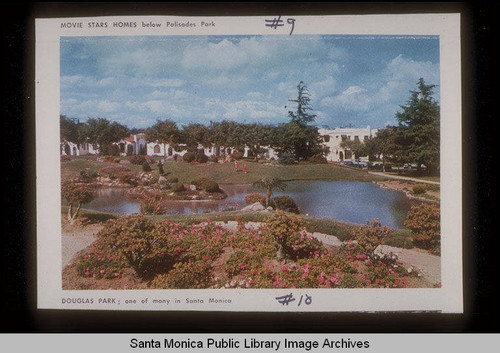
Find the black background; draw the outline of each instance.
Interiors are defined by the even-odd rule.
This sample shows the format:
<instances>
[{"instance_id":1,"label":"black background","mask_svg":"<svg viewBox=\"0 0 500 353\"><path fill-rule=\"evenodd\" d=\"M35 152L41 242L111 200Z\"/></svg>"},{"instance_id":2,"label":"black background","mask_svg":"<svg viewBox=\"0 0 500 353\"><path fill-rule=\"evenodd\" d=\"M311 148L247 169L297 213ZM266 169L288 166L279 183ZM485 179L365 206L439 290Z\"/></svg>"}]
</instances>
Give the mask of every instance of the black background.
<instances>
[{"instance_id":1,"label":"black background","mask_svg":"<svg viewBox=\"0 0 500 353\"><path fill-rule=\"evenodd\" d=\"M500 134L498 127L499 76L498 37L499 7L497 3L476 1L457 3L437 2L415 3L380 3L376 2L322 3L143 3L1 2L2 48L2 109L0 137L2 144L4 192L1 198L3 222L0 231L0 333L174 333L179 332L208 333L212 332L231 333L301 332L310 333L500 333L498 235L494 218L497 214L498 141ZM36 310L36 245L35 166L36 150L44 147L35 143L34 84L34 18L128 15L201 15L221 16L232 15L320 15L406 13L432 13L437 12L462 13L463 169L463 206L464 314L412 313L309 313L127 312Z\"/></svg>"}]
</instances>

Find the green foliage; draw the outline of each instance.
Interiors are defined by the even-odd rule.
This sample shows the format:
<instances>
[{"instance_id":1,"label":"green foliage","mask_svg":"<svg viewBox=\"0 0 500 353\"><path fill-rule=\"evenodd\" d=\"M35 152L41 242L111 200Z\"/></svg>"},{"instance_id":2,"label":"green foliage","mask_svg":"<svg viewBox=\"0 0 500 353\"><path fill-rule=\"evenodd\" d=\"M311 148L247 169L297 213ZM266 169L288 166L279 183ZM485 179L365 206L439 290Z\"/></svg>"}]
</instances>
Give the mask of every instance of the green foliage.
<instances>
[{"instance_id":1,"label":"green foliage","mask_svg":"<svg viewBox=\"0 0 500 353\"><path fill-rule=\"evenodd\" d=\"M426 184L415 184L414 186L413 184L412 190L413 194L419 195L417 194L423 194L427 191L427 187Z\"/></svg>"},{"instance_id":2,"label":"green foliage","mask_svg":"<svg viewBox=\"0 0 500 353\"><path fill-rule=\"evenodd\" d=\"M141 214L148 215L160 215L165 213L165 203L163 199L159 193L148 193L146 192L141 195L139 202L140 210Z\"/></svg>"},{"instance_id":3,"label":"green foliage","mask_svg":"<svg viewBox=\"0 0 500 353\"><path fill-rule=\"evenodd\" d=\"M405 222L405 226L412 231L414 237L413 242L415 246L425 249L432 250L433 253L440 254L440 209L438 205L427 203L421 203L420 205L414 206L409 211Z\"/></svg>"},{"instance_id":4,"label":"green foliage","mask_svg":"<svg viewBox=\"0 0 500 353\"><path fill-rule=\"evenodd\" d=\"M322 154L316 154L308 158L308 160L310 163L317 164L326 164L328 163L326 157Z\"/></svg>"},{"instance_id":5,"label":"green foliage","mask_svg":"<svg viewBox=\"0 0 500 353\"><path fill-rule=\"evenodd\" d=\"M296 157L294 153L284 151L286 152L283 152L279 153L279 158L278 160L279 164L286 165L290 165L295 164L296 160Z\"/></svg>"},{"instance_id":6,"label":"green foliage","mask_svg":"<svg viewBox=\"0 0 500 353\"><path fill-rule=\"evenodd\" d=\"M209 158L205 155L203 151L198 151L195 155L195 161L201 163L207 163Z\"/></svg>"},{"instance_id":7,"label":"green foliage","mask_svg":"<svg viewBox=\"0 0 500 353\"><path fill-rule=\"evenodd\" d=\"M181 131L177 128L176 123L168 119L163 120L165 121L158 120L154 125L149 128L145 130L145 136L148 141L158 141L164 143L174 144L179 142Z\"/></svg>"},{"instance_id":8,"label":"green foliage","mask_svg":"<svg viewBox=\"0 0 500 353\"><path fill-rule=\"evenodd\" d=\"M181 192L186 190L183 183L177 182L179 183L176 183L172 184L172 190L175 192Z\"/></svg>"},{"instance_id":9,"label":"green foliage","mask_svg":"<svg viewBox=\"0 0 500 353\"><path fill-rule=\"evenodd\" d=\"M281 195L283 196L279 196L273 197L273 198L271 202L271 206L275 209L298 214L300 212L298 207L294 200L289 196L285 195Z\"/></svg>"},{"instance_id":10,"label":"green foliage","mask_svg":"<svg viewBox=\"0 0 500 353\"><path fill-rule=\"evenodd\" d=\"M192 289L190 288L198 289L210 287L213 283L210 265L202 261L193 262L176 263L171 271L166 274L160 274L155 277L152 282L152 287L160 289Z\"/></svg>"},{"instance_id":11,"label":"green foliage","mask_svg":"<svg viewBox=\"0 0 500 353\"><path fill-rule=\"evenodd\" d=\"M188 152L184 154L183 157L182 157L185 162L190 163L194 161L196 157L196 155L192 152Z\"/></svg>"},{"instance_id":12,"label":"green foliage","mask_svg":"<svg viewBox=\"0 0 500 353\"><path fill-rule=\"evenodd\" d=\"M69 204L83 204L91 202L95 198L95 194L91 188L83 184L70 183L62 186L62 196L67 200Z\"/></svg>"},{"instance_id":13,"label":"green foliage","mask_svg":"<svg viewBox=\"0 0 500 353\"><path fill-rule=\"evenodd\" d=\"M374 251L378 245L382 244L385 238L389 236L393 233L392 229L386 226L382 226L380 222L376 219L374 219L370 222L367 222L366 226L355 228L352 233L352 234L357 243L363 250L364 254L372 258L375 257Z\"/></svg>"},{"instance_id":14,"label":"green foliage","mask_svg":"<svg viewBox=\"0 0 500 353\"><path fill-rule=\"evenodd\" d=\"M94 244L90 251L78 256L76 269L78 274L83 277L90 277L98 279L104 278L108 279L112 279L121 277L126 266L125 258L123 258L119 252L109 247L103 246L98 242L94 242Z\"/></svg>"},{"instance_id":15,"label":"green foliage","mask_svg":"<svg viewBox=\"0 0 500 353\"><path fill-rule=\"evenodd\" d=\"M256 188L265 189L266 191L266 202L265 206L268 207L270 204L270 200L272 193L273 189L283 190L288 186L285 182L278 178L269 178L265 177L255 182L251 185Z\"/></svg>"},{"instance_id":16,"label":"green foliage","mask_svg":"<svg viewBox=\"0 0 500 353\"><path fill-rule=\"evenodd\" d=\"M135 215L126 216L113 220L108 221L105 227L97 234L98 238L99 246L116 251L124 257L129 265L136 271L137 275L143 278L151 278L154 274L168 271L176 260L173 254L171 240L160 224L152 222L140 215L134 214Z\"/></svg>"},{"instance_id":17,"label":"green foliage","mask_svg":"<svg viewBox=\"0 0 500 353\"><path fill-rule=\"evenodd\" d=\"M195 187L199 190L204 190L211 193L217 192L221 192L220 188L218 183L214 181L207 178L199 178L197 179L192 181L191 184L197 186Z\"/></svg>"},{"instance_id":18,"label":"green foliage","mask_svg":"<svg viewBox=\"0 0 500 353\"><path fill-rule=\"evenodd\" d=\"M148 162L146 161L145 160L143 164L142 162L142 171L145 172L151 172L152 170L152 169Z\"/></svg>"}]
</instances>

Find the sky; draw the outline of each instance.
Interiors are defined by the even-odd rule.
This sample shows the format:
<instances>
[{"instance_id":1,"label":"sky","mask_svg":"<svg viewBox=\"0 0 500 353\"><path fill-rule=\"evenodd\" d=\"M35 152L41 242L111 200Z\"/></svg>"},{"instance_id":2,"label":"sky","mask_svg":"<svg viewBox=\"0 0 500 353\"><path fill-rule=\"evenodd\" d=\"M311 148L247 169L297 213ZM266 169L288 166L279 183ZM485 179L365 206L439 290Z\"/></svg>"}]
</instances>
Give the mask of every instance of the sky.
<instances>
[{"instance_id":1,"label":"sky","mask_svg":"<svg viewBox=\"0 0 500 353\"><path fill-rule=\"evenodd\" d=\"M186 124L230 120L246 123L280 124L289 120L288 111L296 109L296 104L289 101L297 98L297 86L301 80L309 90L311 113L316 115L315 125L333 128L347 126L380 128L396 124L395 115L408 100L420 77L428 84L435 84L434 97L439 102L439 38L435 36L400 36L274 35L246 35L242 36L128 36L106 37L62 37L60 44L60 68L61 114L84 122L89 118L104 118L134 128L148 128L158 120L172 119L181 127Z\"/></svg>"}]
</instances>

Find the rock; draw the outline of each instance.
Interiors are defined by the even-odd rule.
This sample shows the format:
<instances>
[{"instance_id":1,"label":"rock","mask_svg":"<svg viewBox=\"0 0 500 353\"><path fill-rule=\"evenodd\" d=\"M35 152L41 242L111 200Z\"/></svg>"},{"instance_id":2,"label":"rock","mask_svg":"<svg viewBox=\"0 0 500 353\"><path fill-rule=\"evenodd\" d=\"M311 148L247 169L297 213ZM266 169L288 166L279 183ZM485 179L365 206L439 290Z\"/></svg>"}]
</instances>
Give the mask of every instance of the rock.
<instances>
[{"instance_id":1,"label":"rock","mask_svg":"<svg viewBox=\"0 0 500 353\"><path fill-rule=\"evenodd\" d=\"M265 210L265 207L259 202L255 202L254 204L247 206L242 209L242 211L261 211Z\"/></svg>"},{"instance_id":2,"label":"rock","mask_svg":"<svg viewBox=\"0 0 500 353\"><path fill-rule=\"evenodd\" d=\"M161 183L166 183L167 179L163 176L160 176L158 180L158 183L163 184Z\"/></svg>"}]
</instances>

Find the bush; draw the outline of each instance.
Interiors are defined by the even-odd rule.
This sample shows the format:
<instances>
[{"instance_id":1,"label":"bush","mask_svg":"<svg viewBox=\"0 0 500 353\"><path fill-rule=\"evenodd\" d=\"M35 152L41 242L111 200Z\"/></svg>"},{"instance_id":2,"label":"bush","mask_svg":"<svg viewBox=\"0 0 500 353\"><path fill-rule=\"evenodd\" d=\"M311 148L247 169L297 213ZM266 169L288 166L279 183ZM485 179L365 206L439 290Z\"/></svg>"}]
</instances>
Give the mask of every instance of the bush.
<instances>
[{"instance_id":1,"label":"bush","mask_svg":"<svg viewBox=\"0 0 500 353\"><path fill-rule=\"evenodd\" d=\"M179 183L176 183L172 184L172 190L175 192L181 192L186 190L183 184L184 183Z\"/></svg>"},{"instance_id":2,"label":"bush","mask_svg":"<svg viewBox=\"0 0 500 353\"><path fill-rule=\"evenodd\" d=\"M144 163L147 163L147 160L145 156L141 155L131 155L133 156L129 156L128 159L130 162L131 163L135 165L144 165Z\"/></svg>"},{"instance_id":3,"label":"bush","mask_svg":"<svg viewBox=\"0 0 500 353\"><path fill-rule=\"evenodd\" d=\"M139 184L138 183L137 179L133 173L129 172L119 172L116 176L120 182L133 186L137 186Z\"/></svg>"},{"instance_id":4,"label":"bush","mask_svg":"<svg viewBox=\"0 0 500 353\"><path fill-rule=\"evenodd\" d=\"M76 263L76 270L79 275L83 277L90 277L98 279L104 278L109 279L120 278L125 268L125 260L119 252L108 247L100 247L99 242L95 242L91 250L79 256Z\"/></svg>"},{"instance_id":5,"label":"bush","mask_svg":"<svg viewBox=\"0 0 500 353\"><path fill-rule=\"evenodd\" d=\"M266 199L265 195L258 193L250 193L252 194L247 194L244 198L244 200L247 205L251 205L257 202L259 202L263 205L265 205Z\"/></svg>"},{"instance_id":6,"label":"bush","mask_svg":"<svg viewBox=\"0 0 500 353\"><path fill-rule=\"evenodd\" d=\"M312 156L307 160L311 163L316 164L326 164L328 163L326 157L325 158L323 154L316 154Z\"/></svg>"},{"instance_id":7,"label":"bush","mask_svg":"<svg viewBox=\"0 0 500 353\"><path fill-rule=\"evenodd\" d=\"M412 190L413 194L424 194L427 190L427 186L424 184L415 184L414 186L413 184Z\"/></svg>"},{"instance_id":8,"label":"bush","mask_svg":"<svg viewBox=\"0 0 500 353\"><path fill-rule=\"evenodd\" d=\"M194 153L192 152L188 152L184 154L182 158L183 158L184 161L189 163L194 161L196 157Z\"/></svg>"},{"instance_id":9,"label":"bush","mask_svg":"<svg viewBox=\"0 0 500 353\"><path fill-rule=\"evenodd\" d=\"M60 157L60 161L63 162L71 161L73 159L68 155L61 155Z\"/></svg>"},{"instance_id":10,"label":"bush","mask_svg":"<svg viewBox=\"0 0 500 353\"><path fill-rule=\"evenodd\" d=\"M425 249L432 250L435 254L440 254L440 207L434 204L424 203L412 207L409 212L405 221L405 226L413 232L414 236L413 242L415 246Z\"/></svg>"},{"instance_id":11,"label":"bush","mask_svg":"<svg viewBox=\"0 0 500 353\"><path fill-rule=\"evenodd\" d=\"M200 261L195 262L176 263L170 273L157 275L152 282L153 288L166 289L188 289L192 288L199 289L210 287L213 283L210 265Z\"/></svg>"},{"instance_id":12,"label":"bush","mask_svg":"<svg viewBox=\"0 0 500 353\"><path fill-rule=\"evenodd\" d=\"M299 212L300 214L298 207L295 202L291 197L284 195L282 196L277 196L273 198L271 202L271 206L275 209L298 214Z\"/></svg>"},{"instance_id":13,"label":"bush","mask_svg":"<svg viewBox=\"0 0 500 353\"><path fill-rule=\"evenodd\" d=\"M303 222L296 215L289 215L280 210L273 212L273 215L265 220L268 229L272 235L278 247L278 257L290 257L288 258L296 259L304 255L303 249L308 248L307 254L309 255L309 245L313 248L311 256L315 255L314 251L321 249L321 243L315 239L314 240L301 232L305 230Z\"/></svg>"},{"instance_id":14,"label":"bush","mask_svg":"<svg viewBox=\"0 0 500 353\"><path fill-rule=\"evenodd\" d=\"M212 193L221 192L219 185L217 182L210 180L207 181L203 183L203 187L206 192Z\"/></svg>"},{"instance_id":15,"label":"bush","mask_svg":"<svg viewBox=\"0 0 500 353\"><path fill-rule=\"evenodd\" d=\"M136 271L137 275L144 279L152 278L157 273L167 272L175 262L172 241L161 225L148 220L143 216L135 214L133 215L121 217L115 220L109 220L104 228L97 234L100 249L108 249L116 251L123 256L128 264Z\"/></svg>"},{"instance_id":16,"label":"bush","mask_svg":"<svg viewBox=\"0 0 500 353\"><path fill-rule=\"evenodd\" d=\"M199 162L200 163L207 163L209 157L204 154L204 152L200 151L201 152L197 152L195 156L195 161Z\"/></svg>"},{"instance_id":17,"label":"bush","mask_svg":"<svg viewBox=\"0 0 500 353\"><path fill-rule=\"evenodd\" d=\"M279 158L278 160L279 164L288 165L294 164L295 162L295 155L292 153L287 152L283 152L279 154Z\"/></svg>"},{"instance_id":18,"label":"bush","mask_svg":"<svg viewBox=\"0 0 500 353\"><path fill-rule=\"evenodd\" d=\"M165 204L163 199L160 194L152 193L154 194L143 193L139 201L140 209L141 214L148 215L160 215L165 213Z\"/></svg>"},{"instance_id":19,"label":"bush","mask_svg":"<svg viewBox=\"0 0 500 353\"><path fill-rule=\"evenodd\" d=\"M142 164L142 168L143 172L151 172L152 170L152 169L148 162L146 161L145 160Z\"/></svg>"},{"instance_id":20,"label":"bush","mask_svg":"<svg viewBox=\"0 0 500 353\"><path fill-rule=\"evenodd\" d=\"M362 249L364 253L371 258L374 258L375 256L374 252L378 245L382 244L384 239L388 236L392 235L393 231L392 229L386 226L382 226L380 222L376 219L374 219L365 225L354 229L352 233L353 238Z\"/></svg>"},{"instance_id":21,"label":"bush","mask_svg":"<svg viewBox=\"0 0 500 353\"><path fill-rule=\"evenodd\" d=\"M204 190L207 192L221 192L218 183L214 181L207 178L202 177L192 181L191 184L197 186L195 187L199 190Z\"/></svg>"}]
</instances>

